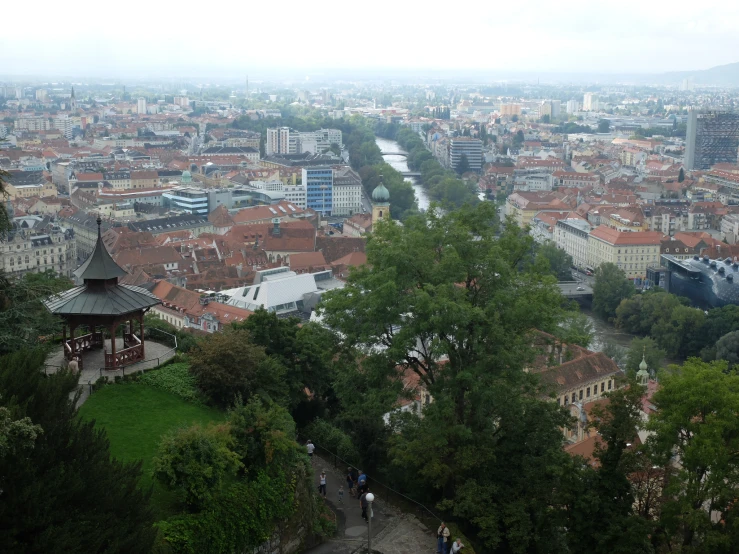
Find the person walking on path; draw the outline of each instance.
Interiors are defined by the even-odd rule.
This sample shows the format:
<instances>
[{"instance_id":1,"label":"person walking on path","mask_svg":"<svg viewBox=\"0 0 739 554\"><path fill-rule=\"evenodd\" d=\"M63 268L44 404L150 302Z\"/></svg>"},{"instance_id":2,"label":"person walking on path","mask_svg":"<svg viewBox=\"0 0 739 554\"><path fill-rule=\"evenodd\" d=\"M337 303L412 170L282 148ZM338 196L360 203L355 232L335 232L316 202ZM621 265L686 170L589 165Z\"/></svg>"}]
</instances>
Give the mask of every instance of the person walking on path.
<instances>
[{"instance_id":1,"label":"person walking on path","mask_svg":"<svg viewBox=\"0 0 739 554\"><path fill-rule=\"evenodd\" d=\"M360 497L360 504L362 515L361 513L362 517L367 524L368 521L368 516L367 512L368 504L366 497L369 492L369 488L367 488L364 493Z\"/></svg>"},{"instance_id":2,"label":"person walking on path","mask_svg":"<svg viewBox=\"0 0 739 554\"><path fill-rule=\"evenodd\" d=\"M447 554L447 550L446 545L449 540L450 532L448 528L443 521L437 531L437 554Z\"/></svg>"},{"instance_id":3,"label":"person walking on path","mask_svg":"<svg viewBox=\"0 0 739 554\"><path fill-rule=\"evenodd\" d=\"M307 440L306 447L307 452L312 464L313 452L314 454L315 447L311 441L312 440Z\"/></svg>"},{"instance_id":4,"label":"person walking on path","mask_svg":"<svg viewBox=\"0 0 739 554\"><path fill-rule=\"evenodd\" d=\"M354 481L351 468L348 468L346 477L347 487L350 496L354 498Z\"/></svg>"},{"instance_id":5,"label":"person walking on path","mask_svg":"<svg viewBox=\"0 0 739 554\"><path fill-rule=\"evenodd\" d=\"M362 494L368 491L367 482L367 477L362 470L359 470L359 475L357 480L358 490L358 494Z\"/></svg>"},{"instance_id":6,"label":"person walking on path","mask_svg":"<svg viewBox=\"0 0 739 554\"><path fill-rule=\"evenodd\" d=\"M338 500L340 504L343 504L344 492L343 486L340 486L338 492Z\"/></svg>"},{"instance_id":7,"label":"person walking on path","mask_svg":"<svg viewBox=\"0 0 739 554\"><path fill-rule=\"evenodd\" d=\"M327 484L326 473L324 469L320 474L319 479L319 484L318 491L319 489L319 494L322 494L325 499L327 495L326 492L326 482Z\"/></svg>"}]
</instances>

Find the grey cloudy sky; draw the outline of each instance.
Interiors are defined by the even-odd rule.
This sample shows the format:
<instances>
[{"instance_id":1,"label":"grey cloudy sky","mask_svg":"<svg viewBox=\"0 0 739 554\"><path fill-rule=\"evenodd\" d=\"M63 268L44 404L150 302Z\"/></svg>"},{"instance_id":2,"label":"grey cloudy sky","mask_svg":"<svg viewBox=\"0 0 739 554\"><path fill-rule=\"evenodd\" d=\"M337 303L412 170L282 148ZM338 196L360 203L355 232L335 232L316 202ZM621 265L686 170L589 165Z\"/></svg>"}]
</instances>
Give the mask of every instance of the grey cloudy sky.
<instances>
[{"instance_id":1,"label":"grey cloudy sky","mask_svg":"<svg viewBox=\"0 0 739 554\"><path fill-rule=\"evenodd\" d=\"M398 0L308 2L292 0L275 1L165 2L160 0L109 2L78 0L67 2L43 0L35 3L6 2L1 9L4 23L0 37L0 75L138 76L189 76L222 74L227 77L291 70L351 69L355 70L446 69L489 71L633 73L703 69L739 60L739 3L735 0L643 0L554 2L548 1L498 2L471 0L456 3Z\"/></svg>"}]
</instances>

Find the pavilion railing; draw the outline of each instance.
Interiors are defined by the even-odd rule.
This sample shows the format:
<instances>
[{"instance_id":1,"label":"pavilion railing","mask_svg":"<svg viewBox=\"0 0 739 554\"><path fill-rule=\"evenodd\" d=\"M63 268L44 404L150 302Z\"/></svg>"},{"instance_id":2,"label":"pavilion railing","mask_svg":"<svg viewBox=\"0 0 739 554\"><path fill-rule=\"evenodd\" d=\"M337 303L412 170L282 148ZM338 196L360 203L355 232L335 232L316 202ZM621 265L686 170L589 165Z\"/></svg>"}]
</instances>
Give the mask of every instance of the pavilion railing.
<instances>
[{"instance_id":1,"label":"pavilion railing","mask_svg":"<svg viewBox=\"0 0 739 554\"><path fill-rule=\"evenodd\" d=\"M107 375L115 375L116 371L121 371L121 375L125 376L126 365L156 361L153 367L158 367L162 362L171 358L177 349L177 339L175 335L159 329L154 328L150 329L146 329L145 336L147 340L154 340L172 347L155 358L132 360L128 359L123 362L118 362L118 367L115 367L112 362L112 354L106 354L105 362L105 366L98 369L102 378L104 370ZM123 352L137 348L143 348L138 337L135 337L140 344L120 351ZM120 352L116 352L117 357Z\"/></svg>"},{"instance_id":2,"label":"pavilion railing","mask_svg":"<svg viewBox=\"0 0 739 554\"><path fill-rule=\"evenodd\" d=\"M101 347L103 344L103 336L102 332L95 332L79 336L72 339L67 339L64 344L64 348L67 359L70 359L72 355L72 343L74 343L74 350L75 354L92 349L94 347Z\"/></svg>"}]
</instances>

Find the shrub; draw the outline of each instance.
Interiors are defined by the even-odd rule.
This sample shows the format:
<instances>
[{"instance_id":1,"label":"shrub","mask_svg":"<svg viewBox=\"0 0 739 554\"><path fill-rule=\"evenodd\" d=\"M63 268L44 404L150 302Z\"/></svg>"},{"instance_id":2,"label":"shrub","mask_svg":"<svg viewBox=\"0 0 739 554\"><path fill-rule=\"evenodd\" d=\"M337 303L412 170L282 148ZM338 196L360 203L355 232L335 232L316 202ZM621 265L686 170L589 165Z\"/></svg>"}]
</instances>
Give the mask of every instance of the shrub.
<instances>
[{"instance_id":1,"label":"shrub","mask_svg":"<svg viewBox=\"0 0 739 554\"><path fill-rule=\"evenodd\" d=\"M167 391L185 400L198 404L202 404L201 398L196 385L195 377L190 374L188 364L184 363L173 363L156 370L148 371L140 375L139 382L157 388Z\"/></svg>"},{"instance_id":2,"label":"shrub","mask_svg":"<svg viewBox=\"0 0 739 554\"><path fill-rule=\"evenodd\" d=\"M181 429L164 437L154 460L154 476L166 487L181 492L188 507L199 507L212 500L220 489L227 475L236 473L242 466L238 455L230 449L234 442L227 425L203 427L196 425L188 428Z\"/></svg>"},{"instance_id":3,"label":"shrub","mask_svg":"<svg viewBox=\"0 0 739 554\"><path fill-rule=\"evenodd\" d=\"M344 460L354 465L360 462L358 452L354 446L349 436L341 430L325 420L317 419L306 427L303 434L313 442L318 445L336 454Z\"/></svg>"},{"instance_id":4,"label":"shrub","mask_svg":"<svg viewBox=\"0 0 739 554\"><path fill-rule=\"evenodd\" d=\"M235 483L210 501L204 510L198 513L179 515L157 524L164 538L174 553L211 554L226 552L242 552L251 551L270 538L275 528L276 522L288 519L295 511L295 486L282 475L270 477L262 472L252 481Z\"/></svg>"}]
</instances>

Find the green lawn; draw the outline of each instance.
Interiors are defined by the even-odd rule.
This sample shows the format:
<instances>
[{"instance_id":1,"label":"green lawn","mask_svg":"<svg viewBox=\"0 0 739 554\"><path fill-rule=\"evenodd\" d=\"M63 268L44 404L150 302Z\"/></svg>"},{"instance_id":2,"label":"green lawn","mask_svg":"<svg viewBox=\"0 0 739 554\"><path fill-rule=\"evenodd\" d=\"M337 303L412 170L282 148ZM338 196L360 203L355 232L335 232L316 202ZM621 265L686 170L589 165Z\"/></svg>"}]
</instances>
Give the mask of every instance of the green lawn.
<instances>
[{"instance_id":1,"label":"green lawn","mask_svg":"<svg viewBox=\"0 0 739 554\"><path fill-rule=\"evenodd\" d=\"M92 394L82 406L79 412L82 418L95 420L97 425L105 428L110 442L111 452L114 457L124 461L142 460L143 466L142 484L148 487L151 483L152 459L156 452L161 436L172 430L197 423L204 425L213 421L224 421L226 414L218 410L189 403L170 393L146 385L126 383L107 386ZM152 501L158 516L165 518L174 499L172 495L155 483Z\"/></svg>"}]
</instances>

